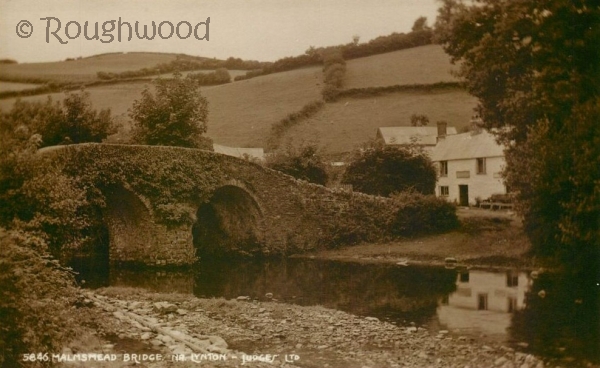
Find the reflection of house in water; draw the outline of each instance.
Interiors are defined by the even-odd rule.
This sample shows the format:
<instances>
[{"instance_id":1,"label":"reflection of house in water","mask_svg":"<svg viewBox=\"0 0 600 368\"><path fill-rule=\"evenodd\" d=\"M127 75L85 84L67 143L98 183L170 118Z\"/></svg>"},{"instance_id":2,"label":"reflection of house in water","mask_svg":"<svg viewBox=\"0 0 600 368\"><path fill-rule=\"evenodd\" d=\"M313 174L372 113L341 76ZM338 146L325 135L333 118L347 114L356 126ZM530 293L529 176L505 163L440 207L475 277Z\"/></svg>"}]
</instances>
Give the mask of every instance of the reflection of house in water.
<instances>
[{"instance_id":1,"label":"reflection of house in water","mask_svg":"<svg viewBox=\"0 0 600 368\"><path fill-rule=\"evenodd\" d=\"M490 335L505 335L511 322L511 312L524 308L525 293L529 290L531 282L526 273L509 272L499 273L471 270L466 270L458 273L456 282L457 290L444 299L438 309L437 313L440 323L453 331L482 333Z\"/></svg>"}]
</instances>

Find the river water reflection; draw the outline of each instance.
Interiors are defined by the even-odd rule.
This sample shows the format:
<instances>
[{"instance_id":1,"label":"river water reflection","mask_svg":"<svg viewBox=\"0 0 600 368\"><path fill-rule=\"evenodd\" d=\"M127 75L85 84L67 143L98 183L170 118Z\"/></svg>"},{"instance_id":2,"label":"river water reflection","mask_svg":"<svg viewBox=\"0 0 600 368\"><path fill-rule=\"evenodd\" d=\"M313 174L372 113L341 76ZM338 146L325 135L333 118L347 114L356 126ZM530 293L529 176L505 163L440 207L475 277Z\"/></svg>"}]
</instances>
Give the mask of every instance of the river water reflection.
<instances>
[{"instance_id":1,"label":"river water reflection","mask_svg":"<svg viewBox=\"0 0 600 368\"><path fill-rule=\"evenodd\" d=\"M441 330L478 339L490 339L512 343L517 347L548 356L564 357L568 356L595 361L599 360L598 348L600 344L599 295L596 280L570 280L560 275L542 274L534 279L530 274L516 270L500 271L378 264L365 264L304 259L281 260L237 260L203 261L190 270L162 270L122 268L108 268L81 261L74 264L89 287L110 286L142 287L153 291L188 293L201 297L222 297L230 299L244 296L263 301L270 300L305 305L318 305L341 310L358 315L375 317L397 324L422 326L435 333Z\"/></svg>"}]
</instances>

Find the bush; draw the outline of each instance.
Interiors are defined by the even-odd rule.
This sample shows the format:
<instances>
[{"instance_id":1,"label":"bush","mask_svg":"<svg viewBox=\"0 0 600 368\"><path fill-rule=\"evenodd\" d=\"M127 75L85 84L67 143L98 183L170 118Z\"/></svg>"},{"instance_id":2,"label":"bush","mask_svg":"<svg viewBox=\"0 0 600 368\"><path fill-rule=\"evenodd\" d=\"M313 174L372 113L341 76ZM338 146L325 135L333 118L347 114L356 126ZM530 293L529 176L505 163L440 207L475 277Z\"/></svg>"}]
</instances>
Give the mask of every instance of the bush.
<instances>
[{"instance_id":1,"label":"bush","mask_svg":"<svg viewBox=\"0 0 600 368\"><path fill-rule=\"evenodd\" d=\"M44 255L45 245L41 239L24 232L8 231L0 227L0 367L18 367L22 365L27 367L52 366L52 362L23 363L23 354L32 353L46 353L60 352L63 346L76 332L72 323L72 307L77 300L73 277L60 268L57 261L53 261Z\"/></svg>"},{"instance_id":2,"label":"bush","mask_svg":"<svg viewBox=\"0 0 600 368\"><path fill-rule=\"evenodd\" d=\"M22 148L23 142L3 140L8 145L0 148L0 226L13 229L24 229L39 236L45 240L51 253L56 257L67 254L67 250L71 251L88 247L93 247L102 225L98 209L101 201L92 188L83 184L77 179L65 175L57 165L48 161L46 157L35 154L36 142L28 142L28 146Z\"/></svg>"},{"instance_id":3,"label":"bush","mask_svg":"<svg viewBox=\"0 0 600 368\"><path fill-rule=\"evenodd\" d=\"M392 195L392 199L397 203L398 207L393 224L392 232L396 235L407 236L430 234L448 231L457 228L459 223L456 213L456 209L455 205L433 195L424 195L420 193L412 191L408 191Z\"/></svg>"},{"instance_id":4,"label":"bush","mask_svg":"<svg viewBox=\"0 0 600 368\"><path fill-rule=\"evenodd\" d=\"M317 153L317 147L313 145L308 145L296 148L289 144L285 151L277 152L267 158L267 166L271 168L292 176L298 179L304 180L321 185L325 185L327 181L327 174L326 165Z\"/></svg>"},{"instance_id":5,"label":"bush","mask_svg":"<svg viewBox=\"0 0 600 368\"><path fill-rule=\"evenodd\" d=\"M91 142L100 142L111 134L115 133L117 128L110 114L110 109L106 109L99 112L93 109L87 92L83 91L79 93L68 93L62 102L53 102L50 96L45 102L25 102L18 100L8 112L0 115L0 124L7 135L25 126L30 135L39 133L43 140L42 147L60 144Z\"/></svg>"},{"instance_id":6,"label":"bush","mask_svg":"<svg viewBox=\"0 0 600 368\"><path fill-rule=\"evenodd\" d=\"M395 192L411 190L424 194L433 194L437 177L436 170L428 156L414 146L387 146L376 143L371 143L366 147L355 152L352 161L347 168L341 183L352 185L355 190L369 194L384 196L389 196Z\"/></svg>"}]
</instances>

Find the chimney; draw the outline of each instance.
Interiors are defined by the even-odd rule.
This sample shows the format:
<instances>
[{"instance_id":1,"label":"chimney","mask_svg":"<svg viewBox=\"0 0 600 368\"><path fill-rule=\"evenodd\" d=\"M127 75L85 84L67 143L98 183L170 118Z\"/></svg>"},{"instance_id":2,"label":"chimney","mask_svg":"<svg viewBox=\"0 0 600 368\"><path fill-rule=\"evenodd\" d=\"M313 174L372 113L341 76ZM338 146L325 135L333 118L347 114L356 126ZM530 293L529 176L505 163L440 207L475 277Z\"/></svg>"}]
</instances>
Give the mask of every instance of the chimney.
<instances>
[{"instance_id":1,"label":"chimney","mask_svg":"<svg viewBox=\"0 0 600 368\"><path fill-rule=\"evenodd\" d=\"M441 140L439 139L444 139L447 134L447 123L445 122L437 122L437 141Z\"/></svg>"}]
</instances>

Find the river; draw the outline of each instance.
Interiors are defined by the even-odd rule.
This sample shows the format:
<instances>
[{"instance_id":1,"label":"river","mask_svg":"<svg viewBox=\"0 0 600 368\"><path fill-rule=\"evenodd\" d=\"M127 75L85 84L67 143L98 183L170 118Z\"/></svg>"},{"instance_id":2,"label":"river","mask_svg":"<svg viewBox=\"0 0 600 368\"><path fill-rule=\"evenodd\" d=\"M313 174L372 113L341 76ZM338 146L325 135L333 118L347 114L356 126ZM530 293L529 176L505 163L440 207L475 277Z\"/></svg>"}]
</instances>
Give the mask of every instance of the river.
<instances>
[{"instance_id":1,"label":"river","mask_svg":"<svg viewBox=\"0 0 600 368\"><path fill-rule=\"evenodd\" d=\"M467 338L501 341L521 350L549 357L570 357L600 362L599 284L593 279L583 281L552 273L533 274L518 270L489 270L459 267L452 269L434 267L388 264L370 264L312 259L224 260L201 261L190 269L144 269L132 267L108 267L107 263L94 259L81 259L73 262L72 267L79 272L78 281L85 280L85 287L120 286L139 287L158 292L174 292L192 294L202 298L223 297L227 299L242 297L303 305L319 305L358 315L373 317L399 325L424 327L433 333L446 332Z\"/></svg>"}]
</instances>

